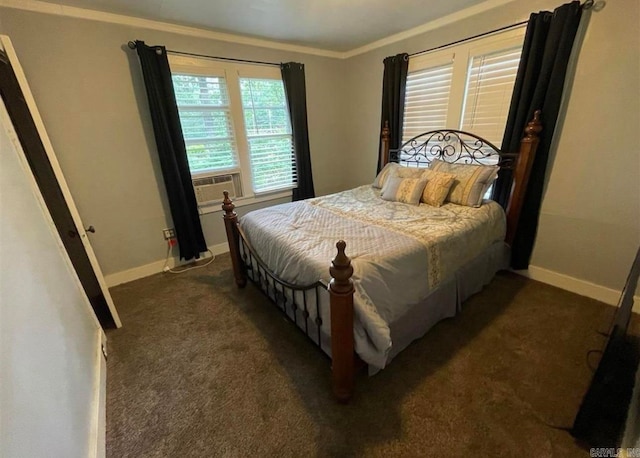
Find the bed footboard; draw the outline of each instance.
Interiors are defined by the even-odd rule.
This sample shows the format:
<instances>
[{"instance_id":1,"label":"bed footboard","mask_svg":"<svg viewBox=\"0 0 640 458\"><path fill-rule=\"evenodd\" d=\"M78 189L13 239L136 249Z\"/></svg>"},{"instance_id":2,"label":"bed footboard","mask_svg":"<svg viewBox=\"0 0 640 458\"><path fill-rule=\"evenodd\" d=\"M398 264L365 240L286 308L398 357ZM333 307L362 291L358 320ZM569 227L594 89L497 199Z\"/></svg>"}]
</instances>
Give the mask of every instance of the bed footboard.
<instances>
[{"instance_id":1,"label":"bed footboard","mask_svg":"<svg viewBox=\"0 0 640 458\"><path fill-rule=\"evenodd\" d=\"M346 243L341 240L336 245L338 253L331 263L330 272L332 278L329 285L331 322L332 376L332 386L334 395L339 401L344 403L348 402L353 393L355 365L354 352L354 336L353 301L354 287L351 278L353 271L350 260L345 253Z\"/></svg>"},{"instance_id":2,"label":"bed footboard","mask_svg":"<svg viewBox=\"0 0 640 458\"><path fill-rule=\"evenodd\" d=\"M309 285L293 285L281 279L266 266L244 235L238 224L238 217L234 210L235 206L225 190L223 205L225 226L236 285L240 288L246 287L247 280L251 280L284 314L290 320L321 349L323 349L321 329L323 325L319 294L323 290L327 290L329 295L329 306L332 370L332 386L333 394L339 402L344 403L349 401L353 393L357 358L354 352L354 320L353 299L354 289L351 277L354 271L349 258L345 253L346 243L342 240L336 243L337 254L331 262L330 272L331 278L329 285L320 281ZM314 299L311 303L307 303L307 293ZM297 294L301 294L302 301L296 302Z\"/></svg>"}]
</instances>

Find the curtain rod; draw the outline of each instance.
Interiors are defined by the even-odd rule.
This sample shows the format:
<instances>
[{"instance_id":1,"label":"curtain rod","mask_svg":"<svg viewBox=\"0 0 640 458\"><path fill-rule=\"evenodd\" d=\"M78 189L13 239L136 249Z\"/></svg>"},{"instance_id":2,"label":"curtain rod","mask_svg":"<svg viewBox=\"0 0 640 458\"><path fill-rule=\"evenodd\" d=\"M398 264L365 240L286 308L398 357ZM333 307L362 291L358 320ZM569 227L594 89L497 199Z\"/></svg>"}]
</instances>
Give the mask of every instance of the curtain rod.
<instances>
[{"instance_id":1,"label":"curtain rod","mask_svg":"<svg viewBox=\"0 0 640 458\"><path fill-rule=\"evenodd\" d=\"M217 60L237 62L246 63L256 64L270 66L275 66L280 67L281 63L268 62L262 61L241 59L207 55L187 52L171 50L167 49L166 52L168 53L187 56L204 58ZM129 41L127 46L131 49L135 49L136 45L135 41Z\"/></svg>"},{"instance_id":2,"label":"curtain rod","mask_svg":"<svg viewBox=\"0 0 640 458\"><path fill-rule=\"evenodd\" d=\"M469 41L482 37L506 30L518 27L528 23L528 20L520 22L505 26L489 31L472 36L442 45L431 48L424 50L419 51L414 53L408 54L409 57L412 57L428 53L437 50L445 48Z\"/></svg>"},{"instance_id":3,"label":"curtain rod","mask_svg":"<svg viewBox=\"0 0 640 458\"><path fill-rule=\"evenodd\" d=\"M409 54L408 53L408 57L412 57L428 53L437 50L445 48L472 40L509 29L518 27L528 23L528 19L520 22L505 26L469 37L462 39L446 44ZM585 10L591 9L596 4L595 0L587 0L580 6ZM599 11L602 7L598 8L594 8L594 11Z\"/></svg>"}]
</instances>

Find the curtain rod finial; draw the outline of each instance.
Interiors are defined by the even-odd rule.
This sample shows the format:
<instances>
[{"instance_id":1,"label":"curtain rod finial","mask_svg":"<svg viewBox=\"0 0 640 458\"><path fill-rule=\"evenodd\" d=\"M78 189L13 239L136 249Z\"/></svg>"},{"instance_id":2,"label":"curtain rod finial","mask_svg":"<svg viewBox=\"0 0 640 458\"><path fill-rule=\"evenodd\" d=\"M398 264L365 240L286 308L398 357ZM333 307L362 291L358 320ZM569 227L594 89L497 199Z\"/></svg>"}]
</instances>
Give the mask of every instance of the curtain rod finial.
<instances>
[{"instance_id":1,"label":"curtain rod finial","mask_svg":"<svg viewBox=\"0 0 640 458\"><path fill-rule=\"evenodd\" d=\"M602 10L606 5L606 0L586 0L585 2L581 4L581 8L584 10L593 10L594 12L598 12Z\"/></svg>"},{"instance_id":2,"label":"curtain rod finial","mask_svg":"<svg viewBox=\"0 0 640 458\"><path fill-rule=\"evenodd\" d=\"M133 50L134 49L136 49L136 43L133 41L128 41L128 44L127 44L129 48Z\"/></svg>"}]
</instances>

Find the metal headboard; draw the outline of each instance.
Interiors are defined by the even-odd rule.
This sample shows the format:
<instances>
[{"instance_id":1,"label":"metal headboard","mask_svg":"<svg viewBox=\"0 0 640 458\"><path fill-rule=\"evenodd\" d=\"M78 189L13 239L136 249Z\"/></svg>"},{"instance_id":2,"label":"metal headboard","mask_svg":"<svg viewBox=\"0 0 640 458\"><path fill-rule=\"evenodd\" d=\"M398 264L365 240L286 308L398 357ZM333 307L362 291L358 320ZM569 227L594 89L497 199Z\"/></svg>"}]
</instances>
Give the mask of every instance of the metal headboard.
<instances>
[{"instance_id":1,"label":"metal headboard","mask_svg":"<svg viewBox=\"0 0 640 458\"><path fill-rule=\"evenodd\" d=\"M492 143L485 139L469 132L452 129L441 129L422 133L405 142L400 148L389 150L389 161L397 162L407 166L426 167L432 160L437 159L452 163L492 165L498 165L503 168L514 168L517 154L505 153Z\"/></svg>"}]
</instances>

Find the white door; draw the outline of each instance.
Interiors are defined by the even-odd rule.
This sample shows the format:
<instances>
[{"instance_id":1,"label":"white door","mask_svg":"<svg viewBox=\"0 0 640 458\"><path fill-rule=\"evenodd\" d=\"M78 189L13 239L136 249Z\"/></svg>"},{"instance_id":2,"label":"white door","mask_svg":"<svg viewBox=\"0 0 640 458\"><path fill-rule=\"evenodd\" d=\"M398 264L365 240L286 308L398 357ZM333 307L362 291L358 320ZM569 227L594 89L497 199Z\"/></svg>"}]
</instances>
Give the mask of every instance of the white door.
<instances>
[{"instance_id":1,"label":"white door","mask_svg":"<svg viewBox=\"0 0 640 458\"><path fill-rule=\"evenodd\" d=\"M105 420L106 362L102 350L106 340L52 219L22 150L21 145L4 104L0 98L0 457L101 457L105 455Z\"/></svg>"},{"instance_id":2,"label":"white door","mask_svg":"<svg viewBox=\"0 0 640 458\"><path fill-rule=\"evenodd\" d=\"M55 222L58 224L58 231L61 236L77 272L94 310L98 314L98 318L102 321L104 315L108 315L107 319L112 320L116 327L121 327L121 322L116 309L105 282L103 275L87 234L87 229L82 220L72 197L39 113L22 68L9 37L0 35L0 50L3 50L7 57L25 101L40 141L54 175L66 205L65 213L73 221L68 225L74 229L61 230L58 217L47 199L51 198L49 194L44 195ZM12 108L6 98L5 100L8 111L12 115ZM20 135L20 126L16 125L17 131ZM78 257L82 257L82 262L78 261ZM71 241L68 237L77 239Z\"/></svg>"}]
</instances>

